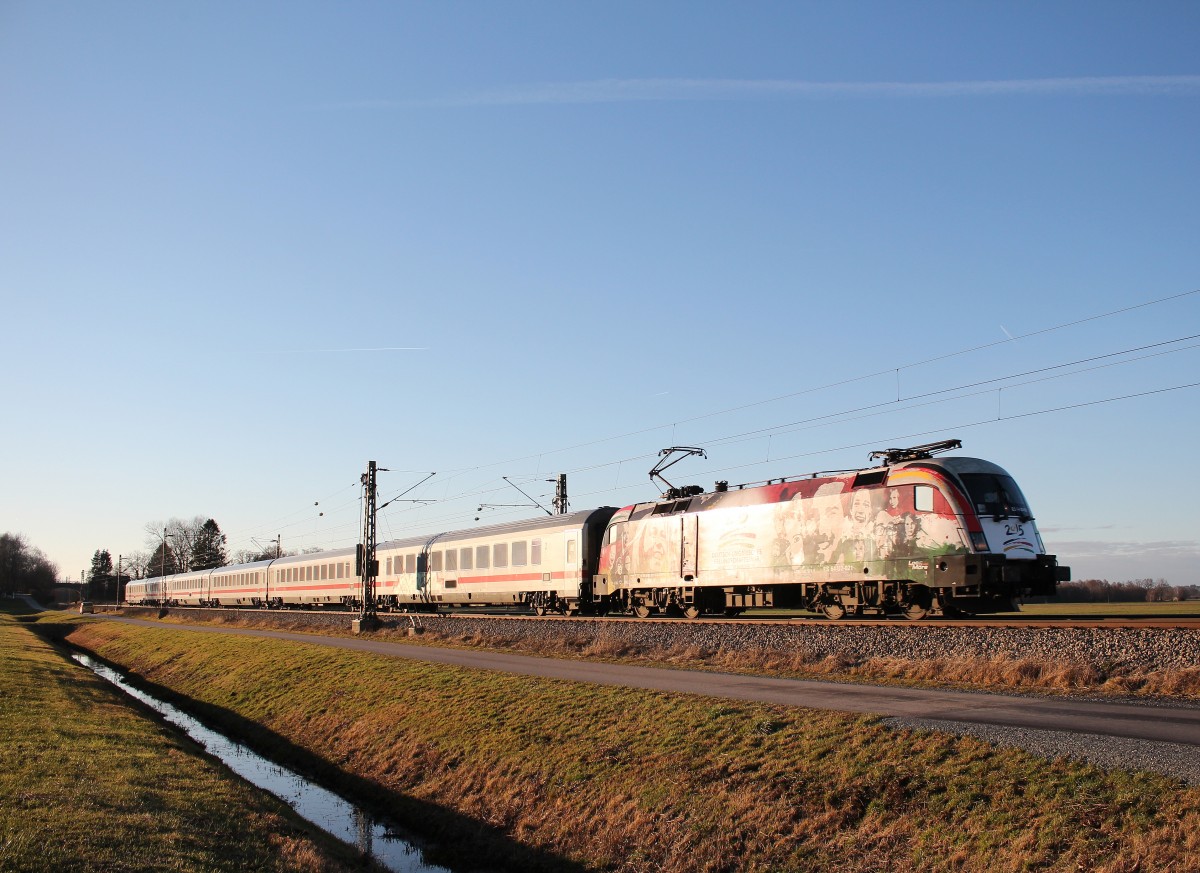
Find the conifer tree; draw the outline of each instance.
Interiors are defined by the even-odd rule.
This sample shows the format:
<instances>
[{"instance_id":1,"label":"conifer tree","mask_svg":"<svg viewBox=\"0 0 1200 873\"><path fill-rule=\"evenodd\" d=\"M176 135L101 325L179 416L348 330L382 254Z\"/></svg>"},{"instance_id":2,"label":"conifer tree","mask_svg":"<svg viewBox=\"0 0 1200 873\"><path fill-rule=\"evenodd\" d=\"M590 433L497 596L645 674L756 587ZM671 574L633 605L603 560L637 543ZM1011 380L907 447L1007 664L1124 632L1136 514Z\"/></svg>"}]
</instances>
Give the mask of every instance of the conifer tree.
<instances>
[{"instance_id":1,"label":"conifer tree","mask_svg":"<svg viewBox=\"0 0 1200 873\"><path fill-rule=\"evenodd\" d=\"M87 582L92 596L104 596L112 584L114 577L112 557L108 550L97 550L93 556Z\"/></svg>"},{"instance_id":2,"label":"conifer tree","mask_svg":"<svg viewBox=\"0 0 1200 873\"><path fill-rule=\"evenodd\" d=\"M169 545L160 542L151 555L147 567L147 578L152 578L164 575L171 575L179 572L175 554Z\"/></svg>"},{"instance_id":3,"label":"conifer tree","mask_svg":"<svg viewBox=\"0 0 1200 873\"><path fill-rule=\"evenodd\" d=\"M190 570L200 570L217 568L226 565L228 561L225 545L226 537L221 531L215 520L209 518L200 529L195 539L193 546L190 565Z\"/></svg>"}]
</instances>

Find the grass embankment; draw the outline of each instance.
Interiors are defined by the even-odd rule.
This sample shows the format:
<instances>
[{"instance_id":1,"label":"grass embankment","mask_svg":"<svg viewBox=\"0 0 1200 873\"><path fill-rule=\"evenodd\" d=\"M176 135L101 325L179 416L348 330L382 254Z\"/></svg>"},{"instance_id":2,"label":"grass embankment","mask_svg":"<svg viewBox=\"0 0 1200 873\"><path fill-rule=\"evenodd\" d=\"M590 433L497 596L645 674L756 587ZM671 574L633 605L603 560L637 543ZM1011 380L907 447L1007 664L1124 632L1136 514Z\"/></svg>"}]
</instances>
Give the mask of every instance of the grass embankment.
<instances>
[{"instance_id":1,"label":"grass embankment","mask_svg":"<svg viewBox=\"0 0 1200 873\"><path fill-rule=\"evenodd\" d=\"M813 870L988 870L1191 871L1200 867L1200 791L1159 776L1106 772L1066 760L1048 762L1020 751L941 734L893 731L866 717L578 684L423 664L290 642L80 620L68 639L204 705L208 712L321 768L340 768L405 822L440 842L456 860L515 869L595 869L633 871Z\"/></svg>"},{"instance_id":2,"label":"grass embankment","mask_svg":"<svg viewBox=\"0 0 1200 873\"><path fill-rule=\"evenodd\" d=\"M8 871L337 870L362 869L349 849L339 848L330 839L313 838L284 805L218 768L187 742L180 741L149 717L130 708L125 698L85 668L76 665L9 614L0 614L0 870Z\"/></svg>"},{"instance_id":3,"label":"grass embankment","mask_svg":"<svg viewBox=\"0 0 1200 873\"><path fill-rule=\"evenodd\" d=\"M504 637L476 632L466 622L462 631L445 633L431 628L419 637L407 637L404 629L384 629L372 635L385 639L403 639L407 643L503 651L525 654L790 677L901 684L908 686L1019 692L1086 693L1157 698L1200 699L1200 667L1148 669L1117 664L1106 666L1060 658L1051 661L1037 658L985 657L924 658L816 656L800 648L788 652L740 647L648 646L598 639L585 633L565 634L552 640ZM299 619L290 621L277 615L262 616L250 611L230 611L216 619L169 615L163 623L197 623L292 630L301 632L351 636L348 620L345 629L315 628ZM974 628L963 628L963 633L979 632Z\"/></svg>"}]
</instances>

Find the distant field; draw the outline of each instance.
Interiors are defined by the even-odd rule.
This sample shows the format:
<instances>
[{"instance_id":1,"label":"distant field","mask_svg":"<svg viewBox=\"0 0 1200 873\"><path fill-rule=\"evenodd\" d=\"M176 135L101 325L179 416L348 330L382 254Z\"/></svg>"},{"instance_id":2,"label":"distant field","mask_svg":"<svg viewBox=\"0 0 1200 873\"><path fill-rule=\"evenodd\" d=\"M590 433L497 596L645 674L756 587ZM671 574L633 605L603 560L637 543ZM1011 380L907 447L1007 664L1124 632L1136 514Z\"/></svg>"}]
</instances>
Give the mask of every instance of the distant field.
<instances>
[{"instance_id":1,"label":"distant field","mask_svg":"<svg viewBox=\"0 0 1200 873\"><path fill-rule=\"evenodd\" d=\"M1022 605L1020 614L1025 615L1101 617L1106 616L1163 618L1168 617L1200 617L1200 601L1173 601L1157 603L1150 602L1114 603L1030 603Z\"/></svg>"},{"instance_id":2,"label":"distant field","mask_svg":"<svg viewBox=\"0 0 1200 873\"><path fill-rule=\"evenodd\" d=\"M996 618L1012 617L1016 615L1058 617L1095 617L1116 616L1129 618L1140 617L1154 618L1183 617L1200 617L1200 600L1188 601L1112 603L1030 603L1022 604L1019 612L999 613ZM744 615L749 618L771 618L812 617L817 615L806 610L786 609L750 609Z\"/></svg>"}]
</instances>

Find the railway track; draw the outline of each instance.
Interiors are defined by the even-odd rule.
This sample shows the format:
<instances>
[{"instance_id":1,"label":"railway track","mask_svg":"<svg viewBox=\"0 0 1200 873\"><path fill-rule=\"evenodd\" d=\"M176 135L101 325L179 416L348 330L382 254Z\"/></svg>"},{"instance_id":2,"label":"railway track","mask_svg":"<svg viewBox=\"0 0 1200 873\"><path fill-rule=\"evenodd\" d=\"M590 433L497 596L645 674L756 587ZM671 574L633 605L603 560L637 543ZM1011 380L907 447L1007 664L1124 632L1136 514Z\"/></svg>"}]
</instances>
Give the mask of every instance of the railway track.
<instances>
[{"instance_id":1,"label":"railway track","mask_svg":"<svg viewBox=\"0 0 1200 873\"><path fill-rule=\"evenodd\" d=\"M690 619L680 617L578 616L567 617L557 614L542 616L495 611L474 610L431 613L413 612L381 613L381 617L392 617L432 615L468 621L479 620L526 622L595 622L677 626L695 624L718 626L795 626L808 624L831 628L846 628L891 626L911 628L1053 628L1200 629L1200 616L1065 616L1052 618L1037 616L908 620L902 617L871 617L831 621L818 615L717 617ZM290 616L313 615L344 615L348 620L358 614L354 611L338 609L293 610L244 609L227 607L217 610L200 607L170 607L170 611L184 613L215 612L233 614Z\"/></svg>"}]
</instances>

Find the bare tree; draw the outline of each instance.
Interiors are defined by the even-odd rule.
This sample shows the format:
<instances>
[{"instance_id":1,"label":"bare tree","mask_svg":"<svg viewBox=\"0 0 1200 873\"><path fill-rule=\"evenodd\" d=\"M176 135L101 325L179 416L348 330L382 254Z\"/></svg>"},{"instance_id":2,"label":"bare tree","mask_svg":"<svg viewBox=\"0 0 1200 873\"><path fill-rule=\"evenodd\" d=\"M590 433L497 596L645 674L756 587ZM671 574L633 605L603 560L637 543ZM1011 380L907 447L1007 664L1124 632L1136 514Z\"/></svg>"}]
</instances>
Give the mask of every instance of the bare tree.
<instances>
[{"instance_id":1,"label":"bare tree","mask_svg":"<svg viewBox=\"0 0 1200 873\"><path fill-rule=\"evenodd\" d=\"M169 546L169 553L174 556L175 566L184 570L191 566L193 554L208 518L204 516L195 516L189 520L174 517L165 522L149 522L144 529L146 536L146 546L155 555L160 555L165 531ZM156 574L157 568L150 567L149 571Z\"/></svg>"},{"instance_id":2,"label":"bare tree","mask_svg":"<svg viewBox=\"0 0 1200 873\"><path fill-rule=\"evenodd\" d=\"M27 591L43 601L50 599L58 572L57 567L38 549L30 545L21 534L0 533L0 595L10 596L15 593Z\"/></svg>"},{"instance_id":3,"label":"bare tree","mask_svg":"<svg viewBox=\"0 0 1200 873\"><path fill-rule=\"evenodd\" d=\"M133 552L135 553L120 556L121 571L122 575L134 579L142 579L147 577L150 555L144 552Z\"/></svg>"},{"instance_id":4,"label":"bare tree","mask_svg":"<svg viewBox=\"0 0 1200 873\"><path fill-rule=\"evenodd\" d=\"M233 564L241 564L272 560L281 557L296 554L294 551L284 550L277 556L276 549L272 548L264 550L258 549L240 549L233 553L231 560Z\"/></svg>"}]
</instances>

